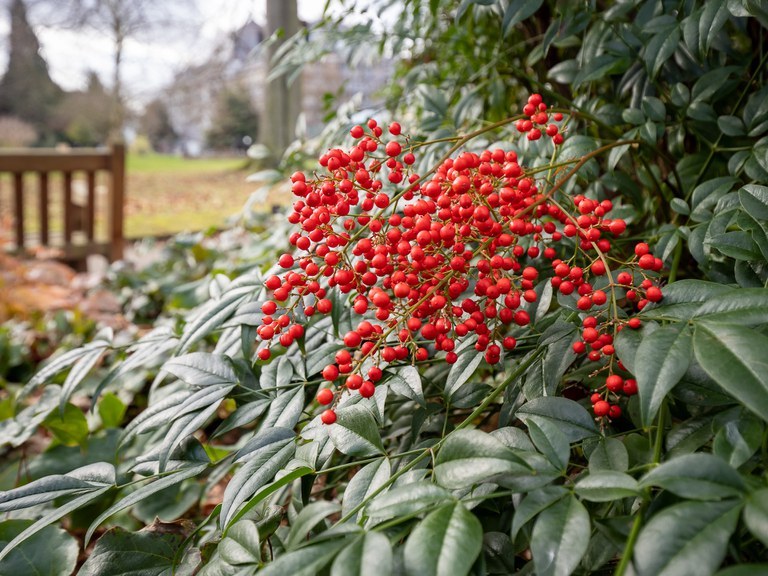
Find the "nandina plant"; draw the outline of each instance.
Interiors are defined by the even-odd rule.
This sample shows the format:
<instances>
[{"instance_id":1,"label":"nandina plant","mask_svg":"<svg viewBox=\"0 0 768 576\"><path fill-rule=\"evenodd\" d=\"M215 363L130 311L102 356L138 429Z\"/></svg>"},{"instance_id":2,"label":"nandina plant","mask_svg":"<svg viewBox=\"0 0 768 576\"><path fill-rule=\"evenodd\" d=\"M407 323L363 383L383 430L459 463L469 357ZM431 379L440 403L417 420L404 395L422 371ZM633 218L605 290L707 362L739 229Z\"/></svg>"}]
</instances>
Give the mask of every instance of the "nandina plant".
<instances>
[{"instance_id":1,"label":"nandina plant","mask_svg":"<svg viewBox=\"0 0 768 576\"><path fill-rule=\"evenodd\" d=\"M621 139L585 150L568 142L578 123L566 110L552 110L534 93L518 115L463 135L429 142L406 136L398 122L351 127L351 145L327 150L314 171L291 176L295 202L288 216L290 250L276 255L269 270L254 268L229 281L215 276L209 301L173 327L160 327L126 348L105 335L85 347L58 356L26 385L17 402L44 383L41 400L8 420L20 427L41 414L66 445L67 421L83 414L68 400L103 357L110 369L81 391L107 422L106 394L142 371L153 377L146 408L118 424L106 459L86 449L68 453L74 464L0 494L0 510L14 515L4 523L0 567L17 566L43 538L58 538L65 553L42 557L72 572L80 542L50 524L63 520L90 553L79 574L177 573L182 574L569 574L574 573L713 574L722 566L762 562L768 540L765 425L768 415L768 385L763 367L768 317L765 288L739 288L695 279L664 283L673 275L634 228L620 193L588 185L606 153L638 143ZM768 210L768 192L752 184L736 195L754 211ZM433 166L421 166L419 155L442 145L449 148ZM495 134L502 137L498 144L480 143ZM52 379L68 370L60 387Z\"/></svg>"}]
</instances>

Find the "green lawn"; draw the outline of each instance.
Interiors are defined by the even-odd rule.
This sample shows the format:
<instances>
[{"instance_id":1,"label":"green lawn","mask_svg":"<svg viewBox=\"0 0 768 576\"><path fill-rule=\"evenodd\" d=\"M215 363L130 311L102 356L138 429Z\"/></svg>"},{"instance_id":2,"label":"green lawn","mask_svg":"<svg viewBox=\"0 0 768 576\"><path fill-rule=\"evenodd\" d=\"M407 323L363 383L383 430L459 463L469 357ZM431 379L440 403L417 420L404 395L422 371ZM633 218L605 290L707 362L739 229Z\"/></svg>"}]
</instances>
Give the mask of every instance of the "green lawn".
<instances>
[{"instance_id":1,"label":"green lawn","mask_svg":"<svg viewBox=\"0 0 768 576\"><path fill-rule=\"evenodd\" d=\"M243 170L248 160L244 157L208 158L188 158L170 155L150 154L129 154L127 158L127 169L129 173L156 173L234 171Z\"/></svg>"}]
</instances>

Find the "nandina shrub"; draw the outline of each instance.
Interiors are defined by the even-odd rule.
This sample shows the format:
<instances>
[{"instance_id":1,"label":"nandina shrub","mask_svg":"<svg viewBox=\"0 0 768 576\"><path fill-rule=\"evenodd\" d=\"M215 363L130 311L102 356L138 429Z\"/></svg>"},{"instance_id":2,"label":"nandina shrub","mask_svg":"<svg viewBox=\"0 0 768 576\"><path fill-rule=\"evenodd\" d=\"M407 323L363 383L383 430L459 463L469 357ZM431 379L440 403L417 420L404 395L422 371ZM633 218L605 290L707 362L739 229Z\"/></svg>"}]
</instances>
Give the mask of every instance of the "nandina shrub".
<instances>
[{"instance_id":1,"label":"nandina shrub","mask_svg":"<svg viewBox=\"0 0 768 576\"><path fill-rule=\"evenodd\" d=\"M79 573L319 574L568 574L572 573L713 574L722 566L763 561L766 542L765 425L768 415L768 385L764 371L766 291L690 279L666 284L667 269L634 229L621 193L585 187L609 151L638 144L622 139L584 151L568 143L577 121L565 110L552 110L534 93L519 115L447 140L452 147L432 166L417 174L418 156L435 144L407 136L400 124L352 126L351 145L328 149L312 172L292 174L291 250L275 255L274 267L211 283L211 298L175 329L155 330L125 350L106 337L56 358L29 382L16 403L44 383L42 400L7 421L25 427L40 413L67 444L68 422L84 416L69 400L104 356L115 359L108 374L81 388L102 419L91 428L115 427L108 450L87 452L81 467L64 466L0 495L0 509L13 515L4 524L0 567L16 567L45 536L61 544L38 557L66 574L75 567L78 542L51 524L63 519L87 549L97 531L100 535ZM114 418L103 391L117 391L133 372L155 368L147 407L133 416ZM755 212L768 210L766 189L747 185L737 196ZM479 147L478 140L500 132L508 140ZM50 379L68 370L61 387Z\"/></svg>"}]
</instances>

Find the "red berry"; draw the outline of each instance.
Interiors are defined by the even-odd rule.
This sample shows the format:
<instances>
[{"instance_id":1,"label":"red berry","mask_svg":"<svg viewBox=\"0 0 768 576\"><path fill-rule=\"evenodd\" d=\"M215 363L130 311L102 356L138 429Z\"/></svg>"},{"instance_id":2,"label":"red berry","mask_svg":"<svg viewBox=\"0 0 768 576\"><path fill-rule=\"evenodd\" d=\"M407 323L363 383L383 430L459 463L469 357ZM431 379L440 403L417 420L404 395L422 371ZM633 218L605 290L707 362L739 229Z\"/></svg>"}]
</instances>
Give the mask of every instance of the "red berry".
<instances>
[{"instance_id":1,"label":"red berry","mask_svg":"<svg viewBox=\"0 0 768 576\"><path fill-rule=\"evenodd\" d=\"M614 374L607 377L606 382L606 387L612 392L617 392L621 390L624 382L622 377L618 375Z\"/></svg>"},{"instance_id":2,"label":"red berry","mask_svg":"<svg viewBox=\"0 0 768 576\"><path fill-rule=\"evenodd\" d=\"M354 138L356 139L362 137L364 133L364 129L361 126L357 125L359 126L354 126L350 131L350 135Z\"/></svg>"},{"instance_id":3,"label":"red berry","mask_svg":"<svg viewBox=\"0 0 768 576\"><path fill-rule=\"evenodd\" d=\"M337 419L336 413L331 409L329 409L324 411L321 415L321 420L323 424L329 425L335 423Z\"/></svg>"},{"instance_id":4,"label":"red berry","mask_svg":"<svg viewBox=\"0 0 768 576\"><path fill-rule=\"evenodd\" d=\"M637 394L638 390L637 384L636 380L632 379L628 379L624 381L622 389L624 393L629 396Z\"/></svg>"},{"instance_id":5,"label":"red berry","mask_svg":"<svg viewBox=\"0 0 768 576\"><path fill-rule=\"evenodd\" d=\"M391 141L385 146L385 151L388 156L393 157L397 156L401 153L402 149L401 145L395 141Z\"/></svg>"},{"instance_id":6,"label":"red berry","mask_svg":"<svg viewBox=\"0 0 768 576\"><path fill-rule=\"evenodd\" d=\"M620 417L622 413L622 411L620 407L616 405L611 405L608 414L610 418L614 419Z\"/></svg>"},{"instance_id":7,"label":"red berry","mask_svg":"<svg viewBox=\"0 0 768 576\"><path fill-rule=\"evenodd\" d=\"M373 396L375 392L375 386L372 381L366 380L368 381L364 381L359 389L359 393L365 398L369 398Z\"/></svg>"},{"instance_id":8,"label":"red berry","mask_svg":"<svg viewBox=\"0 0 768 576\"><path fill-rule=\"evenodd\" d=\"M263 348L259 350L257 354L260 360L265 361L269 359L271 355L271 351L267 348Z\"/></svg>"},{"instance_id":9,"label":"red berry","mask_svg":"<svg viewBox=\"0 0 768 576\"><path fill-rule=\"evenodd\" d=\"M593 408L594 412L597 417L602 417L608 415L609 411L610 411L611 407L608 402L601 400L593 404Z\"/></svg>"},{"instance_id":10,"label":"red berry","mask_svg":"<svg viewBox=\"0 0 768 576\"><path fill-rule=\"evenodd\" d=\"M279 265L285 269L290 268L294 265L294 260L292 255L287 253L283 253L280 257L278 261Z\"/></svg>"},{"instance_id":11,"label":"red berry","mask_svg":"<svg viewBox=\"0 0 768 576\"><path fill-rule=\"evenodd\" d=\"M333 381L337 378L339 374L339 370L337 366L333 364L329 364L323 369L322 374L324 379L329 381Z\"/></svg>"},{"instance_id":12,"label":"red berry","mask_svg":"<svg viewBox=\"0 0 768 576\"><path fill-rule=\"evenodd\" d=\"M326 388L319 391L317 395L317 402L323 405L327 405L333 402L334 396L334 392L330 389Z\"/></svg>"},{"instance_id":13,"label":"red berry","mask_svg":"<svg viewBox=\"0 0 768 576\"><path fill-rule=\"evenodd\" d=\"M396 136L400 134L401 132L401 126L398 122L393 122L389 125L388 129L391 134Z\"/></svg>"}]
</instances>

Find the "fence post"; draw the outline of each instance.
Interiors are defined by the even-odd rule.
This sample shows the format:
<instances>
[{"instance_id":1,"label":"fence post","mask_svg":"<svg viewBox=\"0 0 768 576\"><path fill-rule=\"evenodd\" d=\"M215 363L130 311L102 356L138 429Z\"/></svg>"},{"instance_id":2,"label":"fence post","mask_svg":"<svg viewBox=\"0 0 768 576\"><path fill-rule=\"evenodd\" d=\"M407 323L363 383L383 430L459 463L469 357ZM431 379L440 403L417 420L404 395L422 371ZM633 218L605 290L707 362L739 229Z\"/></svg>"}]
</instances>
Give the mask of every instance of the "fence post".
<instances>
[{"instance_id":1,"label":"fence post","mask_svg":"<svg viewBox=\"0 0 768 576\"><path fill-rule=\"evenodd\" d=\"M115 144L112 146L111 163L111 171L112 181L111 185L110 228L110 239L111 243L110 248L111 261L122 260L124 247L124 212L125 190L125 148L123 144Z\"/></svg>"}]
</instances>

